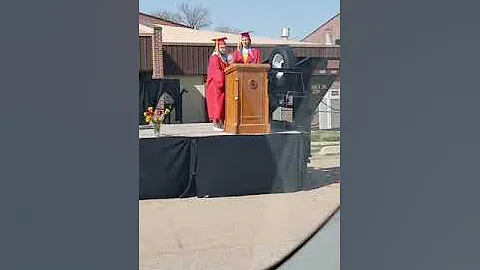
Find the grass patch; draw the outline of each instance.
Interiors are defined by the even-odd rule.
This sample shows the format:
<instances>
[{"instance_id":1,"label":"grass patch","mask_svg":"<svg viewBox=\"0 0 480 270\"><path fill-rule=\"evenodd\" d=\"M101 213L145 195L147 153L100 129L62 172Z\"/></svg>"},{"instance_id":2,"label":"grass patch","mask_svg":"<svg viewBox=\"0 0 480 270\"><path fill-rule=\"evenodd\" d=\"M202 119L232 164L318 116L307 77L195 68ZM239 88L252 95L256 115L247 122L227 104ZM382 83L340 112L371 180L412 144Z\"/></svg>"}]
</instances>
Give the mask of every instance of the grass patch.
<instances>
[{"instance_id":1,"label":"grass patch","mask_svg":"<svg viewBox=\"0 0 480 270\"><path fill-rule=\"evenodd\" d=\"M340 141L340 132L338 131L311 131L311 141L314 142L331 142Z\"/></svg>"}]
</instances>

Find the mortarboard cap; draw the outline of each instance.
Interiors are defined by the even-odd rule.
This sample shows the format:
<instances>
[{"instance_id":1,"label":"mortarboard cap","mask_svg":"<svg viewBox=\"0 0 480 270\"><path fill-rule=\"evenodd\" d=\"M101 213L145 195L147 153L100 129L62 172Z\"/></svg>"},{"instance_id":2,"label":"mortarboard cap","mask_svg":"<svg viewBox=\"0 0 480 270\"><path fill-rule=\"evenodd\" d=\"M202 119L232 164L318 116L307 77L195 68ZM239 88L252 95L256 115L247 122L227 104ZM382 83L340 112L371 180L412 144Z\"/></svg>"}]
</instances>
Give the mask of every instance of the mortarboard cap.
<instances>
[{"instance_id":1,"label":"mortarboard cap","mask_svg":"<svg viewBox=\"0 0 480 270\"><path fill-rule=\"evenodd\" d=\"M252 31L243 31L245 32L241 32L240 35L241 37L245 37L249 39L250 39L250 33L252 33Z\"/></svg>"},{"instance_id":2,"label":"mortarboard cap","mask_svg":"<svg viewBox=\"0 0 480 270\"><path fill-rule=\"evenodd\" d=\"M228 39L226 37L222 37L220 38L216 38L211 41L214 41L216 45L216 46L221 45L226 45L226 41L224 41Z\"/></svg>"}]
</instances>

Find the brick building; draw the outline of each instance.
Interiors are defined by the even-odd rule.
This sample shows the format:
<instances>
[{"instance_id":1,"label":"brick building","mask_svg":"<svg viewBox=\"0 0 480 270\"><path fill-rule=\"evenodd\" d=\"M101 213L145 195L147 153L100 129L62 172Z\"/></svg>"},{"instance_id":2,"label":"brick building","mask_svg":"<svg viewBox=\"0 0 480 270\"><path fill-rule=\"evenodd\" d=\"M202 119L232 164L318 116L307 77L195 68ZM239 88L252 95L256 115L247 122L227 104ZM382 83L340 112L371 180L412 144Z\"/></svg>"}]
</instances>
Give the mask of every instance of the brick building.
<instances>
[{"instance_id":1,"label":"brick building","mask_svg":"<svg viewBox=\"0 0 480 270\"><path fill-rule=\"evenodd\" d=\"M340 45L340 14L337 14L326 22L321 25L316 29L304 38L301 40L305 42L310 42L319 43L325 45Z\"/></svg>"},{"instance_id":2,"label":"brick building","mask_svg":"<svg viewBox=\"0 0 480 270\"><path fill-rule=\"evenodd\" d=\"M317 109L317 112L312 120L312 128L319 129L338 129L340 126L340 74L338 74L337 78L327 93ZM304 38L301 40L305 42L317 43L324 46L340 46L340 14L338 14L333 17L321 25ZM340 60L328 61L328 68L340 68Z\"/></svg>"}]
</instances>

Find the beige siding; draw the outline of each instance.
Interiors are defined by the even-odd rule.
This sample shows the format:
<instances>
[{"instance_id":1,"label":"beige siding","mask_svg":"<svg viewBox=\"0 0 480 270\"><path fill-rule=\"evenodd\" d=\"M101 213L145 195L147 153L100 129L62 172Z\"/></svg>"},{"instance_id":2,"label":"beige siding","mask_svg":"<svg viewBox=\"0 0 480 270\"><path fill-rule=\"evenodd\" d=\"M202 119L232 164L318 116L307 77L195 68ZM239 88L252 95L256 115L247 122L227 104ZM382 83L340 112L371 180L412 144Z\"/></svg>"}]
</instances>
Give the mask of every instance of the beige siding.
<instances>
[{"instance_id":1,"label":"beige siding","mask_svg":"<svg viewBox=\"0 0 480 270\"><path fill-rule=\"evenodd\" d=\"M205 93L205 88L203 76L166 76L166 78L176 79L180 79L181 88L186 90L189 92L184 92L182 100L182 113L183 123L199 123L206 122L206 116Z\"/></svg>"}]
</instances>

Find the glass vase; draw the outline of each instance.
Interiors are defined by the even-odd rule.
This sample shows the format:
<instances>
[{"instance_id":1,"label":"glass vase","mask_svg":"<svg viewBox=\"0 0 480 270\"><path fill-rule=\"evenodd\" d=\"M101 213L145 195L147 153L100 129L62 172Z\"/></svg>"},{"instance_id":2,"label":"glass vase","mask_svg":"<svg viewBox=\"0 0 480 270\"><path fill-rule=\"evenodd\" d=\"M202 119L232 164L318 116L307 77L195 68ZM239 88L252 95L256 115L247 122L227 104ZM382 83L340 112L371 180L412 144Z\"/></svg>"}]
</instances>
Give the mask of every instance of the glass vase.
<instances>
[{"instance_id":1,"label":"glass vase","mask_svg":"<svg viewBox=\"0 0 480 270\"><path fill-rule=\"evenodd\" d=\"M161 124L159 123L154 123L153 125L153 129L155 137L159 137L161 133Z\"/></svg>"}]
</instances>

